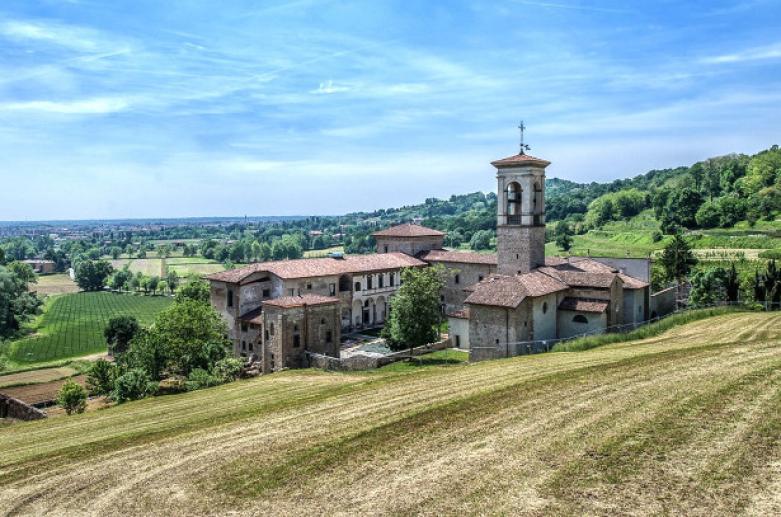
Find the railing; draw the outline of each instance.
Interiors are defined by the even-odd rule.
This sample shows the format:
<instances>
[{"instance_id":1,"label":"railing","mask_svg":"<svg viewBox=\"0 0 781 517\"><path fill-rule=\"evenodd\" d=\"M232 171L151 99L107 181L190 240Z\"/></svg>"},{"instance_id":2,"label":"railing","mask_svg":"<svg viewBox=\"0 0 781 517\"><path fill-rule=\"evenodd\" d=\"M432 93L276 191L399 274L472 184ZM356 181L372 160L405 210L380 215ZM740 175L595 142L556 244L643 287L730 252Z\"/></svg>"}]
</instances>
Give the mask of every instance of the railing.
<instances>
[{"instance_id":1,"label":"railing","mask_svg":"<svg viewBox=\"0 0 781 517\"><path fill-rule=\"evenodd\" d=\"M506 217L508 226L509 225L520 225L522 221L522 216L520 215L507 215Z\"/></svg>"}]
</instances>

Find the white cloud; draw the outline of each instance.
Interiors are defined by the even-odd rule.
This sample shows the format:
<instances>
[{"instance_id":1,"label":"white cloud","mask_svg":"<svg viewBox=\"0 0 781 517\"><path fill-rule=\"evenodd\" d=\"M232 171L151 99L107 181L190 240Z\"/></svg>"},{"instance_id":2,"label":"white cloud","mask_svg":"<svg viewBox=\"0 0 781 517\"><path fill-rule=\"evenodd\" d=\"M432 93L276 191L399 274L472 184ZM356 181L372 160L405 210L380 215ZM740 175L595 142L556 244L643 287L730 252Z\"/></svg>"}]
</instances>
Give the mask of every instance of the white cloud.
<instances>
[{"instance_id":1,"label":"white cloud","mask_svg":"<svg viewBox=\"0 0 781 517\"><path fill-rule=\"evenodd\" d=\"M771 45L755 47L734 53L708 57L703 59L702 62L708 64L721 64L736 63L762 60L777 59L781 58L781 43L777 43Z\"/></svg>"},{"instance_id":2,"label":"white cloud","mask_svg":"<svg viewBox=\"0 0 781 517\"><path fill-rule=\"evenodd\" d=\"M95 98L90 99L71 101L44 101L40 100L21 102L0 103L0 111L32 111L62 114L104 114L122 111L126 109L130 106L130 102L126 99L122 98Z\"/></svg>"},{"instance_id":3,"label":"white cloud","mask_svg":"<svg viewBox=\"0 0 781 517\"><path fill-rule=\"evenodd\" d=\"M29 22L25 21L13 20L0 24L0 33L9 38L20 41L33 41L53 44L82 51L95 51L101 47L100 38L96 32L88 29L54 23Z\"/></svg>"},{"instance_id":4,"label":"white cloud","mask_svg":"<svg viewBox=\"0 0 781 517\"><path fill-rule=\"evenodd\" d=\"M334 85L332 80L328 80L330 81L320 83L318 88L310 91L310 93L317 94L331 94L345 92L350 90L351 88L345 85Z\"/></svg>"}]
</instances>

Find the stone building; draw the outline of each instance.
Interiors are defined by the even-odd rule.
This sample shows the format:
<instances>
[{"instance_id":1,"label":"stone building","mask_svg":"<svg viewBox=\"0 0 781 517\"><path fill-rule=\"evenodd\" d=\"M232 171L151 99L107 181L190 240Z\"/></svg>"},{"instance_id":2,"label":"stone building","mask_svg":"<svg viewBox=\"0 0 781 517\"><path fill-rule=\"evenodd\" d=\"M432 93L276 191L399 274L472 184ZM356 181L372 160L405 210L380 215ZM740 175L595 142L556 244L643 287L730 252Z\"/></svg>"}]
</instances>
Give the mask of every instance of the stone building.
<instances>
[{"instance_id":1,"label":"stone building","mask_svg":"<svg viewBox=\"0 0 781 517\"><path fill-rule=\"evenodd\" d=\"M390 300L401 283L401 269L439 264L449 272L441 296L442 310L448 317L451 340L456 347L470 349L474 359L502 357L520 343L547 341L639 323L649 318L649 279L629 275L650 270L647 263L585 257L545 257L545 170L550 162L523 153L492 162L497 172L497 254L444 250L444 233L411 222L375 232L376 254L344 257L341 253L325 258L267 262L210 275L211 302L228 324L236 355L259 357L264 372L307 365L306 351L338 357L341 333L384 324L388 314Z\"/></svg>"}]
</instances>

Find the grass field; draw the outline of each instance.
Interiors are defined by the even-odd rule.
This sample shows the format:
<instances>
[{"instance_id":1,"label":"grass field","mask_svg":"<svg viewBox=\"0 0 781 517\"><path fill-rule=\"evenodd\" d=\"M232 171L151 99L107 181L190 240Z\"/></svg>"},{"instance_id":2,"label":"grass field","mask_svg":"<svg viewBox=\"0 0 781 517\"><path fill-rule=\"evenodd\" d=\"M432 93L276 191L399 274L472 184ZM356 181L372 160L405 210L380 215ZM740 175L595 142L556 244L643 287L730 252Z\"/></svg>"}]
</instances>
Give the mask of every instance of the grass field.
<instances>
[{"instance_id":1,"label":"grass field","mask_svg":"<svg viewBox=\"0 0 781 517\"><path fill-rule=\"evenodd\" d=\"M79 291L78 285L70 279L70 276L66 273L61 274L43 275L37 276L37 283L30 288L42 296L55 294L74 293Z\"/></svg>"},{"instance_id":2,"label":"grass field","mask_svg":"<svg viewBox=\"0 0 781 517\"><path fill-rule=\"evenodd\" d=\"M43 314L34 323L34 335L2 345L12 363L21 366L90 354L105 351L106 347L103 332L107 321L113 316L122 314L135 315L142 324L149 324L157 314L171 303L171 298L127 295L97 292L61 295L48 301Z\"/></svg>"},{"instance_id":3,"label":"grass field","mask_svg":"<svg viewBox=\"0 0 781 517\"><path fill-rule=\"evenodd\" d=\"M114 269L122 269L126 264L131 272L135 273L139 271L145 275L150 276L156 276L160 277L165 275L165 260L158 258L148 258L144 259L118 259L109 261Z\"/></svg>"},{"instance_id":4,"label":"grass field","mask_svg":"<svg viewBox=\"0 0 781 517\"><path fill-rule=\"evenodd\" d=\"M324 257L331 253L343 253L344 251L343 246L333 246L333 247L316 250L307 250L303 253L304 258L313 258Z\"/></svg>"},{"instance_id":5,"label":"grass field","mask_svg":"<svg viewBox=\"0 0 781 517\"><path fill-rule=\"evenodd\" d=\"M150 399L90 413L0 428L0 513L17 514L277 514L499 514L610 515L619 514L768 515L781 513L781 313L742 313L708 319L682 326L647 340L610 345L583 352L551 353L468 365L428 366L410 370L344 374L294 370L187 394Z\"/></svg>"}]
</instances>

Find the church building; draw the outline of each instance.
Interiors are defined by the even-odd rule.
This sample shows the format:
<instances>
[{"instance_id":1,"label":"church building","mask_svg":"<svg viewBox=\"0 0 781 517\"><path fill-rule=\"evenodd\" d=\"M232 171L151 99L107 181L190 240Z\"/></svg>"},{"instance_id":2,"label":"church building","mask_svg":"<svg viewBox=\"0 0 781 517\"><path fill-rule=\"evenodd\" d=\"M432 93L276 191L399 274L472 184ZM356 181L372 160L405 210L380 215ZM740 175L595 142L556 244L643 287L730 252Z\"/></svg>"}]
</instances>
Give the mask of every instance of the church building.
<instances>
[{"instance_id":1,"label":"church building","mask_svg":"<svg viewBox=\"0 0 781 517\"><path fill-rule=\"evenodd\" d=\"M211 286L211 303L227 322L237 355L258 357L264 372L307 365L306 351L339 357L340 334L367 327L381 326L387 317L391 298L400 285L402 268L441 264L449 274L440 298L449 323L449 333L453 346L470 350L470 359L479 360L523 353L519 347L604 330L623 324L636 324L648 319L651 300L649 289L650 263L647 259L603 259L587 257L545 257L545 169L551 162L525 154L523 145L519 154L494 161L497 183L497 254L445 250L444 233L409 222L374 233L376 254L349 256L338 254L323 258L258 263L208 276Z\"/></svg>"}]
</instances>

